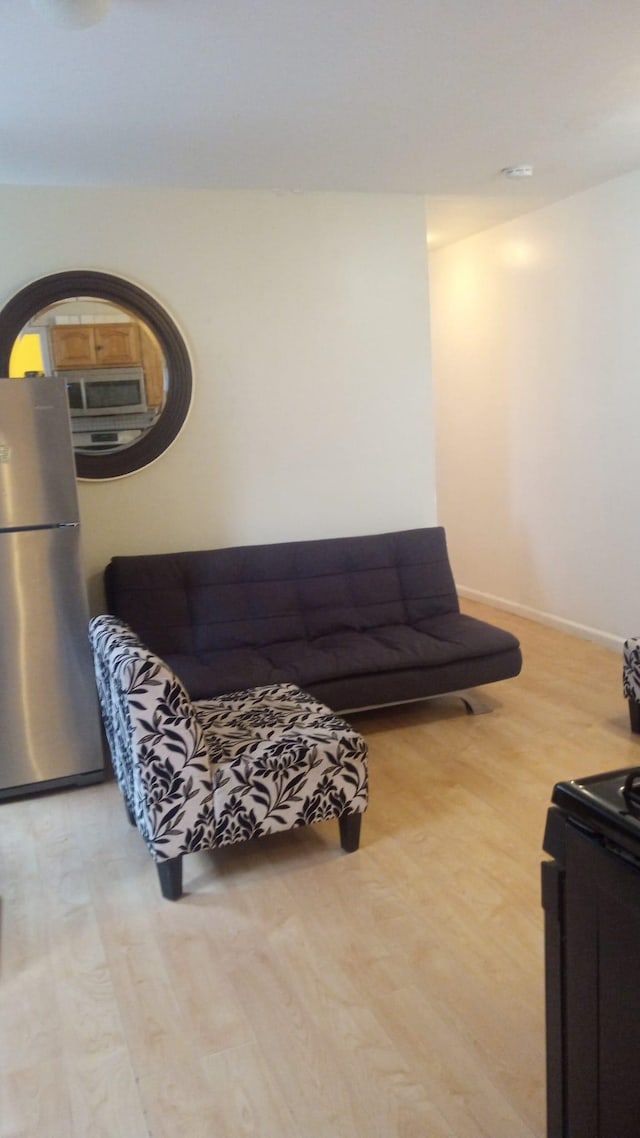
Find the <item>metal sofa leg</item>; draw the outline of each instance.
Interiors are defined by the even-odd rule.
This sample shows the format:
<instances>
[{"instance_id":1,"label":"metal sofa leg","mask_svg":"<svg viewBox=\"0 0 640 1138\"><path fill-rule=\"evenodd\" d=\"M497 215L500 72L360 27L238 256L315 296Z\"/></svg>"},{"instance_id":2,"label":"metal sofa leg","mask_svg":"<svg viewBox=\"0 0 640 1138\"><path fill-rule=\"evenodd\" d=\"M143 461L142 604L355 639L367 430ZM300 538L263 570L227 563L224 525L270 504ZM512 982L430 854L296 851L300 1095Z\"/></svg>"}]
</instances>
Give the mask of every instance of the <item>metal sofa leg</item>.
<instances>
[{"instance_id":1,"label":"metal sofa leg","mask_svg":"<svg viewBox=\"0 0 640 1138\"><path fill-rule=\"evenodd\" d=\"M173 901L178 900L182 895L182 855L156 863L157 870L162 894L164 898Z\"/></svg>"},{"instance_id":2,"label":"metal sofa leg","mask_svg":"<svg viewBox=\"0 0 640 1138\"><path fill-rule=\"evenodd\" d=\"M355 852L359 847L362 813L344 813L338 818L339 824L341 847L347 852Z\"/></svg>"},{"instance_id":3,"label":"metal sofa leg","mask_svg":"<svg viewBox=\"0 0 640 1138\"><path fill-rule=\"evenodd\" d=\"M467 714L476 715L490 713L493 711L493 707L489 704L481 699L474 693L467 691L463 691L457 693L465 706Z\"/></svg>"},{"instance_id":4,"label":"metal sofa leg","mask_svg":"<svg viewBox=\"0 0 640 1138\"><path fill-rule=\"evenodd\" d=\"M640 704L632 698L628 698L631 731L634 733L640 733Z\"/></svg>"}]
</instances>

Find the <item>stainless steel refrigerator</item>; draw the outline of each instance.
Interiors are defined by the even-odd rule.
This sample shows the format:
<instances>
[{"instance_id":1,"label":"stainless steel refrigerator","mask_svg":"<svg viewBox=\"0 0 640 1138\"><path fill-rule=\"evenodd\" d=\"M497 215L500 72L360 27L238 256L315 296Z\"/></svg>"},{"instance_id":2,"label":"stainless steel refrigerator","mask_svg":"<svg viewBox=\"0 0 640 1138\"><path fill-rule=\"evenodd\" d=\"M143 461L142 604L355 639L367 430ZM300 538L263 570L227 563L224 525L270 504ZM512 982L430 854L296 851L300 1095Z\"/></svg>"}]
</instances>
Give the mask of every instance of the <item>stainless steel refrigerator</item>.
<instances>
[{"instance_id":1,"label":"stainless steel refrigerator","mask_svg":"<svg viewBox=\"0 0 640 1138\"><path fill-rule=\"evenodd\" d=\"M75 783L97 781L104 776L104 754L91 652L87 635L88 607L81 562L79 512L65 382L54 378L0 379L0 799Z\"/></svg>"}]
</instances>

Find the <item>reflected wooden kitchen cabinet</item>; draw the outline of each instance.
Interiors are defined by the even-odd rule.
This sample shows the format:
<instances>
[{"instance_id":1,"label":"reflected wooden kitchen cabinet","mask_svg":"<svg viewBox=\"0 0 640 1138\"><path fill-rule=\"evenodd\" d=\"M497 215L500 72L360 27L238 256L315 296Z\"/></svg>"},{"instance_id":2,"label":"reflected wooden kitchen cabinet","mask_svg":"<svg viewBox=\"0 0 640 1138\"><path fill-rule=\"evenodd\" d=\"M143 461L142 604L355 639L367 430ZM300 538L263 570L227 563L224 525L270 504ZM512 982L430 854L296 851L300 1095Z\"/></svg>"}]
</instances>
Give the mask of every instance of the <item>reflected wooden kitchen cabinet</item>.
<instances>
[{"instance_id":1,"label":"reflected wooden kitchen cabinet","mask_svg":"<svg viewBox=\"0 0 640 1138\"><path fill-rule=\"evenodd\" d=\"M144 370L146 394L149 407L160 409L164 405L165 395L165 368L164 357L156 338L144 323L139 324L142 363Z\"/></svg>"},{"instance_id":2,"label":"reflected wooden kitchen cabinet","mask_svg":"<svg viewBox=\"0 0 640 1138\"><path fill-rule=\"evenodd\" d=\"M76 368L126 366L140 364L142 360L139 328L137 323L132 321L113 323L52 325L49 331L54 368L66 370Z\"/></svg>"}]
</instances>

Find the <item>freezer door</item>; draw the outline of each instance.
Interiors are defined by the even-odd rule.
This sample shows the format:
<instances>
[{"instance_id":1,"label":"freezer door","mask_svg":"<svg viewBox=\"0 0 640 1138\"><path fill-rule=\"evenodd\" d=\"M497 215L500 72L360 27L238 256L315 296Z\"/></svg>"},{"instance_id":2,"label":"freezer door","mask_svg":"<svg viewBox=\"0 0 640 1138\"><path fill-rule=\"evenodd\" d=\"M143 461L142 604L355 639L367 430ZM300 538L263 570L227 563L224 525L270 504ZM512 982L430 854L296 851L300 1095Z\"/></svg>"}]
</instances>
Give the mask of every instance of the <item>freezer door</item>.
<instances>
[{"instance_id":1,"label":"freezer door","mask_svg":"<svg viewBox=\"0 0 640 1138\"><path fill-rule=\"evenodd\" d=\"M25 378L21 379L0 379L0 530L78 521L78 507L75 471L65 382L57 378Z\"/></svg>"},{"instance_id":2,"label":"freezer door","mask_svg":"<svg viewBox=\"0 0 640 1138\"><path fill-rule=\"evenodd\" d=\"M40 783L64 780L80 781L90 774L100 778L104 768L101 731L91 652L87 635L88 618L85 588L80 566L79 527L65 527L0 534L0 797L6 797L8 791L37 789Z\"/></svg>"}]
</instances>

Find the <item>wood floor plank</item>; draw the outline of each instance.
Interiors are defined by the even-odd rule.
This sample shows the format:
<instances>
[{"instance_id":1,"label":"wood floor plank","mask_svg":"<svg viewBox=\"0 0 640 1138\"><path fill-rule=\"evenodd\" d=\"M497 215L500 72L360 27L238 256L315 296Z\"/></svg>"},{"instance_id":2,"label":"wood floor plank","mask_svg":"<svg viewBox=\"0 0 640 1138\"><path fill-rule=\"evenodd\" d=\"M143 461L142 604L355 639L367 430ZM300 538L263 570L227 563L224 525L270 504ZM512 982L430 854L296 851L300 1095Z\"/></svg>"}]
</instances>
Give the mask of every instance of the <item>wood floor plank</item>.
<instances>
[{"instance_id":1,"label":"wood floor plank","mask_svg":"<svg viewBox=\"0 0 640 1138\"><path fill-rule=\"evenodd\" d=\"M67 1083L69 1087L72 1128L67 1133L74 1138L143 1138L151 1138L145 1117L137 1081L135 1077L128 1048L120 1046L109 1052L104 1049L75 1058L73 1064L67 1063ZM38 1134L48 1134L45 1128Z\"/></svg>"},{"instance_id":2,"label":"wood floor plank","mask_svg":"<svg viewBox=\"0 0 640 1138\"><path fill-rule=\"evenodd\" d=\"M264 1119L268 1117L271 1126L277 1126L281 1138L298 1138L300 1132L287 1103L274 1080L269 1062L258 1045L253 1043L203 1057L203 1065L211 1098L216 1107L215 1128L210 1132L221 1138L259 1138L263 1133ZM278 1040L272 1042L277 1047Z\"/></svg>"},{"instance_id":3,"label":"wood floor plank","mask_svg":"<svg viewBox=\"0 0 640 1138\"><path fill-rule=\"evenodd\" d=\"M74 1137L70 1089L64 1060L56 1059L38 1063L33 1063L11 1070L2 1069L0 1088L0 1138L31 1138L35 1135L53 1138L64 1135L70 1135Z\"/></svg>"}]
</instances>

